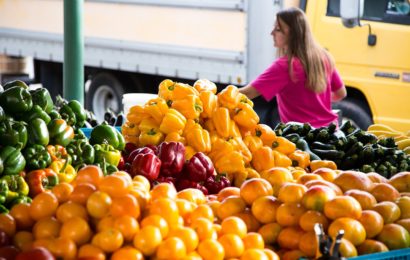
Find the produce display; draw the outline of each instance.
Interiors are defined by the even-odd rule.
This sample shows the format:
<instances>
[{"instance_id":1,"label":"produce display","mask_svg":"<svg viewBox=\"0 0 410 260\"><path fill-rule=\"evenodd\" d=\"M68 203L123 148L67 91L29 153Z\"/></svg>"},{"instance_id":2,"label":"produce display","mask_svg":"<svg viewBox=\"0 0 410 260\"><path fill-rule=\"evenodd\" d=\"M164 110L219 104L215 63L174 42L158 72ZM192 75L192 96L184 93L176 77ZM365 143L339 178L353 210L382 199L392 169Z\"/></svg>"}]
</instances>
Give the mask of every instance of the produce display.
<instances>
[{"instance_id":1,"label":"produce display","mask_svg":"<svg viewBox=\"0 0 410 260\"><path fill-rule=\"evenodd\" d=\"M78 101L67 101L59 96L54 104L47 89L30 90L24 82L16 81L6 84L0 92L0 256L6 259L284 259L314 258L328 253L318 245L319 238L314 225L320 224L325 234L331 238L340 237L338 256L349 257L410 248L410 182L409 133L402 133L381 124L373 124L365 131L357 128L347 121L338 128L334 124L316 129L305 123L290 122L272 127L261 124L251 102L231 84L218 93L214 83L201 79L192 85L166 80L159 85L158 96L145 104L131 107L127 115L112 115L107 111L106 122L94 125L88 136L80 129L94 120Z\"/></svg>"}]
</instances>

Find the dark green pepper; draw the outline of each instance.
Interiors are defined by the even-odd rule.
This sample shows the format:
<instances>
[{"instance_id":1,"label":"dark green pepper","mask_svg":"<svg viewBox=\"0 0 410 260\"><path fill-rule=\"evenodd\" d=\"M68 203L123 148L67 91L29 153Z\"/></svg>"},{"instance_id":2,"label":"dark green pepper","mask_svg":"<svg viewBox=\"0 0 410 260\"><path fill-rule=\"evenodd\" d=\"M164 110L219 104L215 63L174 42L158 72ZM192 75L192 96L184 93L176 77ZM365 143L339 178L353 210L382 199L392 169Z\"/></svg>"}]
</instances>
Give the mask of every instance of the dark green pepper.
<instances>
[{"instance_id":1,"label":"dark green pepper","mask_svg":"<svg viewBox=\"0 0 410 260\"><path fill-rule=\"evenodd\" d=\"M28 185L22 176L18 175L13 175L9 176L3 176L0 180L5 180L7 184L9 191L6 199L6 203L8 203L12 201L16 198L22 195L27 196L29 193L29 187Z\"/></svg>"},{"instance_id":2,"label":"dark green pepper","mask_svg":"<svg viewBox=\"0 0 410 260\"><path fill-rule=\"evenodd\" d=\"M8 207L11 208L15 205L23 203L28 204L29 204L33 201L32 200L29 196L20 194L21 195L17 195L19 196L13 199L9 202L7 204Z\"/></svg>"},{"instance_id":3,"label":"dark green pepper","mask_svg":"<svg viewBox=\"0 0 410 260\"><path fill-rule=\"evenodd\" d=\"M51 119L51 120L56 119L61 119L61 115L60 114L56 109L52 109L50 113L49 114L49 115Z\"/></svg>"},{"instance_id":4,"label":"dark green pepper","mask_svg":"<svg viewBox=\"0 0 410 260\"><path fill-rule=\"evenodd\" d=\"M43 145L37 144L27 146L23 151L23 154L26 160L26 167L29 171L39 169L43 169L47 167L51 164L51 157L47 150Z\"/></svg>"},{"instance_id":5,"label":"dark green pepper","mask_svg":"<svg viewBox=\"0 0 410 260\"><path fill-rule=\"evenodd\" d=\"M70 106L68 104L64 104L59 110L59 112L61 116L61 118L65 120L70 126L75 126L76 122L76 116L74 112Z\"/></svg>"},{"instance_id":6,"label":"dark green pepper","mask_svg":"<svg viewBox=\"0 0 410 260\"><path fill-rule=\"evenodd\" d=\"M51 96L49 92L46 88L37 88L39 89L31 90L30 92L32 97L33 103L33 105L36 105L40 106L42 110L43 110L48 114L51 112L54 106L54 104Z\"/></svg>"},{"instance_id":7,"label":"dark green pepper","mask_svg":"<svg viewBox=\"0 0 410 260\"><path fill-rule=\"evenodd\" d=\"M5 203L8 195L9 190L6 180L4 180L0 179L0 205Z\"/></svg>"},{"instance_id":8,"label":"dark green pepper","mask_svg":"<svg viewBox=\"0 0 410 260\"><path fill-rule=\"evenodd\" d=\"M22 116L22 121L23 119L27 123L36 118L41 118L47 124L51 121L51 117L38 105L33 105L33 108Z\"/></svg>"},{"instance_id":9,"label":"dark green pepper","mask_svg":"<svg viewBox=\"0 0 410 260\"><path fill-rule=\"evenodd\" d=\"M54 119L49 123L48 127L50 139L50 144L54 144L52 145L58 144L64 146L64 147L68 145L74 138L74 132L73 128L69 125L68 125L64 119Z\"/></svg>"},{"instance_id":10,"label":"dark green pepper","mask_svg":"<svg viewBox=\"0 0 410 260\"><path fill-rule=\"evenodd\" d=\"M90 143L93 144L102 144L106 143L113 146L115 149L119 150L123 150L125 147L125 142L124 138L120 132L114 127L107 124L107 122L103 122L103 123L93 128L91 132Z\"/></svg>"},{"instance_id":11,"label":"dark green pepper","mask_svg":"<svg viewBox=\"0 0 410 260\"><path fill-rule=\"evenodd\" d=\"M69 106L75 115L76 121L75 125L78 129L79 128L83 127L86 120L87 116L86 112L84 108L80 102L76 100L72 100L68 102L68 106Z\"/></svg>"},{"instance_id":12,"label":"dark green pepper","mask_svg":"<svg viewBox=\"0 0 410 260\"><path fill-rule=\"evenodd\" d=\"M6 114L3 108L0 106L0 122L4 121L5 119L6 121Z\"/></svg>"},{"instance_id":13,"label":"dark green pepper","mask_svg":"<svg viewBox=\"0 0 410 260\"><path fill-rule=\"evenodd\" d=\"M0 157L3 161L4 169L2 174L5 175L16 175L24 169L26 165L26 161L24 157L21 152L21 148L17 148L12 146L5 146L0 149Z\"/></svg>"},{"instance_id":14,"label":"dark green pepper","mask_svg":"<svg viewBox=\"0 0 410 260\"><path fill-rule=\"evenodd\" d=\"M50 138L49 131L46 123L40 118L36 118L32 120L31 120L28 125L28 143L33 145L34 144L39 144L43 146L45 146L49 144Z\"/></svg>"},{"instance_id":15,"label":"dark green pepper","mask_svg":"<svg viewBox=\"0 0 410 260\"><path fill-rule=\"evenodd\" d=\"M20 113L24 113L32 109L33 104L31 96L28 90L27 89L16 86L14 86L4 91L0 96L0 104L6 112L12 115L18 114Z\"/></svg>"},{"instance_id":16,"label":"dark green pepper","mask_svg":"<svg viewBox=\"0 0 410 260\"><path fill-rule=\"evenodd\" d=\"M30 88L28 86L28 85L24 82L20 80L12 80L14 81L10 81L6 83L3 87L4 90L6 90L13 87L18 87L26 89Z\"/></svg>"},{"instance_id":17,"label":"dark green pepper","mask_svg":"<svg viewBox=\"0 0 410 260\"><path fill-rule=\"evenodd\" d=\"M93 146L89 144L87 140L82 139L78 139L70 143L66 148L67 151L70 155L72 159L72 165L75 167L84 163L85 164L93 164L95 159L95 151Z\"/></svg>"},{"instance_id":18,"label":"dark green pepper","mask_svg":"<svg viewBox=\"0 0 410 260\"><path fill-rule=\"evenodd\" d=\"M6 213L5 214L9 213L9 211L4 205L0 205L0 214Z\"/></svg>"},{"instance_id":19,"label":"dark green pepper","mask_svg":"<svg viewBox=\"0 0 410 260\"><path fill-rule=\"evenodd\" d=\"M94 147L95 153L95 163L101 163L104 161L109 164L116 166L118 165L121 158L121 152L113 147L112 145L106 144L96 144L92 147Z\"/></svg>"},{"instance_id":20,"label":"dark green pepper","mask_svg":"<svg viewBox=\"0 0 410 260\"><path fill-rule=\"evenodd\" d=\"M16 146L20 143L23 149L26 146L28 138L28 132L25 123L18 121L14 121L6 120L2 122L0 122L0 144L4 146Z\"/></svg>"},{"instance_id":21,"label":"dark green pepper","mask_svg":"<svg viewBox=\"0 0 410 260\"><path fill-rule=\"evenodd\" d=\"M101 168L102 172L103 172L104 176L111 175L113 173L118 171L118 168L114 165L107 163L104 158L103 161L95 164L96 165Z\"/></svg>"}]
</instances>

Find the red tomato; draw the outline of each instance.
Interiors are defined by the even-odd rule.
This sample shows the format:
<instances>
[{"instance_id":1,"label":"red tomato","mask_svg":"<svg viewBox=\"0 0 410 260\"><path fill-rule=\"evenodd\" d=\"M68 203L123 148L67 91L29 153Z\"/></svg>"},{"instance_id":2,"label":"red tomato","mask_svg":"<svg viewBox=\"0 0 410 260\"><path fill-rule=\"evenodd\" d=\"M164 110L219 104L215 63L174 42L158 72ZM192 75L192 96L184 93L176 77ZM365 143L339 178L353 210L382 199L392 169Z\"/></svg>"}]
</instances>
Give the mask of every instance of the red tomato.
<instances>
[{"instance_id":1,"label":"red tomato","mask_svg":"<svg viewBox=\"0 0 410 260\"><path fill-rule=\"evenodd\" d=\"M18 254L15 260L34 260L32 259L41 260L53 260L55 259L53 255L46 249L42 247L36 247L32 249Z\"/></svg>"},{"instance_id":2,"label":"red tomato","mask_svg":"<svg viewBox=\"0 0 410 260\"><path fill-rule=\"evenodd\" d=\"M15 257L19 254L19 250L14 246L5 246L0 248L0 258L3 258L7 260L13 260L17 258Z\"/></svg>"}]
</instances>

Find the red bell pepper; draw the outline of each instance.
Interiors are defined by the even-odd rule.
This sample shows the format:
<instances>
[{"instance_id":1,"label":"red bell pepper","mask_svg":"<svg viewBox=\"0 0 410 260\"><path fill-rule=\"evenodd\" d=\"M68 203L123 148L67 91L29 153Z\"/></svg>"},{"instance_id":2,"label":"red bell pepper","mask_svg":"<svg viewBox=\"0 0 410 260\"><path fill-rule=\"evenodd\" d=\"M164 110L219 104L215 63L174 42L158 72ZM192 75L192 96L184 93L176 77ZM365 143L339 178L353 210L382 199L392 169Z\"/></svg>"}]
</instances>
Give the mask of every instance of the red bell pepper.
<instances>
[{"instance_id":1,"label":"red bell pepper","mask_svg":"<svg viewBox=\"0 0 410 260\"><path fill-rule=\"evenodd\" d=\"M179 174L182 170L184 166L185 160L185 147L182 143L178 142L162 142L159 147L159 157L162 163L161 168L161 174L165 176L175 176Z\"/></svg>"},{"instance_id":2,"label":"red bell pepper","mask_svg":"<svg viewBox=\"0 0 410 260\"><path fill-rule=\"evenodd\" d=\"M50 189L59 183L59 181L58 176L56 172L49 168L44 168L46 169L41 169L32 171L27 174L26 179L27 183L29 187L29 194L32 198L38 194Z\"/></svg>"},{"instance_id":3,"label":"red bell pepper","mask_svg":"<svg viewBox=\"0 0 410 260\"><path fill-rule=\"evenodd\" d=\"M153 181L157 179L160 171L161 165L161 161L155 154L151 153L144 153L146 154L139 153L134 159L132 163L131 172L131 176L133 177L137 175L142 175L148 179L148 180Z\"/></svg>"},{"instance_id":4,"label":"red bell pepper","mask_svg":"<svg viewBox=\"0 0 410 260\"><path fill-rule=\"evenodd\" d=\"M176 186L177 191L179 191L190 188L194 188L199 190L203 192L205 194L203 195L208 195L208 191L206 187L194 181L189 180L185 178L181 178L177 181Z\"/></svg>"},{"instance_id":5,"label":"red bell pepper","mask_svg":"<svg viewBox=\"0 0 410 260\"><path fill-rule=\"evenodd\" d=\"M198 182L202 182L206 180L208 178L214 175L214 166L212 162L208 156L201 152L198 152L194 155L193 155L185 166L188 179L194 181Z\"/></svg>"},{"instance_id":6,"label":"red bell pepper","mask_svg":"<svg viewBox=\"0 0 410 260\"><path fill-rule=\"evenodd\" d=\"M144 154L148 153L155 154L153 150L151 148L147 147L140 147L142 148L138 148L132 151L126 159L126 163L128 163L132 164L133 161L138 154Z\"/></svg>"},{"instance_id":7,"label":"red bell pepper","mask_svg":"<svg viewBox=\"0 0 410 260\"><path fill-rule=\"evenodd\" d=\"M211 194L215 194L219 193L219 191L226 187L227 187L231 186L230 182L224 175L220 174L216 176L212 176L208 178L207 179L204 183L204 185L207 189L210 195Z\"/></svg>"}]
</instances>

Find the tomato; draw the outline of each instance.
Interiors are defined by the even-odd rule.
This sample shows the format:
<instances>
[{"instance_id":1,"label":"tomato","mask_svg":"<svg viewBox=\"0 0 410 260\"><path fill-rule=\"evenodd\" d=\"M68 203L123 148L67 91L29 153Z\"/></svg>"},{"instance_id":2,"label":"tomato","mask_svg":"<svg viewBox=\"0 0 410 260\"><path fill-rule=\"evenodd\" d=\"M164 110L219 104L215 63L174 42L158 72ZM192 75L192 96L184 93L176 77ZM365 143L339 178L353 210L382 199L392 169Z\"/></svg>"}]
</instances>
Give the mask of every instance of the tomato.
<instances>
[{"instance_id":1,"label":"tomato","mask_svg":"<svg viewBox=\"0 0 410 260\"><path fill-rule=\"evenodd\" d=\"M70 194L69 199L71 201L84 205L86 204L87 200L90 196L92 193L96 191L96 186L92 184L88 183L81 183L77 185L76 185L72 193Z\"/></svg>"},{"instance_id":2,"label":"tomato","mask_svg":"<svg viewBox=\"0 0 410 260\"><path fill-rule=\"evenodd\" d=\"M0 214L0 230L3 230L7 235L11 237L15 234L16 230L16 223L15 219L9 214L7 213L4 213Z\"/></svg>"},{"instance_id":3,"label":"tomato","mask_svg":"<svg viewBox=\"0 0 410 260\"><path fill-rule=\"evenodd\" d=\"M85 219L83 220L88 220L88 216L86 208L82 205L78 203L71 201L69 201L64 203L57 208L56 215L57 219L62 223L63 223L74 217L79 217Z\"/></svg>"},{"instance_id":4,"label":"tomato","mask_svg":"<svg viewBox=\"0 0 410 260\"><path fill-rule=\"evenodd\" d=\"M160 229L158 227L151 225L147 225L149 226L144 226L135 236L133 240L133 245L146 256L150 256L155 253L155 252L162 241L162 237Z\"/></svg>"},{"instance_id":5,"label":"tomato","mask_svg":"<svg viewBox=\"0 0 410 260\"><path fill-rule=\"evenodd\" d=\"M78 255L78 259L84 259L105 260L106 258L105 253L98 247L91 244L85 244L79 248Z\"/></svg>"},{"instance_id":6,"label":"tomato","mask_svg":"<svg viewBox=\"0 0 410 260\"><path fill-rule=\"evenodd\" d=\"M124 239L121 232L115 229L106 229L104 230L99 232L94 236L92 240L92 244L100 248L105 252L113 252L120 248L123 244Z\"/></svg>"},{"instance_id":7,"label":"tomato","mask_svg":"<svg viewBox=\"0 0 410 260\"><path fill-rule=\"evenodd\" d=\"M68 201L69 198L74 189L73 185L72 185L68 183L60 183L58 184L52 188L52 193L54 193L60 203L64 203L64 202Z\"/></svg>"},{"instance_id":8,"label":"tomato","mask_svg":"<svg viewBox=\"0 0 410 260\"><path fill-rule=\"evenodd\" d=\"M34 225L34 221L29 214L30 204L26 203L21 203L12 207L10 211L10 215L15 219L17 227L19 230L26 229L30 229Z\"/></svg>"},{"instance_id":9,"label":"tomato","mask_svg":"<svg viewBox=\"0 0 410 260\"><path fill-rule=\"evenodd\" d=\"M91 184L95 186L98 186L100 182L103 178L104 176L102 171L100 167L93 165L87 165L79 170L76 177L75 182L77 184L86 183Z\"/></svg>"},{"instance_id":10,"label":"tomato","mask_svg":"<svg viewBox=\"0 0 410 260\"><path fill-rule=\"evenodd\" d=\"M30 260L34 259L39 260L53 260L55 259L53 255L46 249L42 247L37 247L21 253L17 255L16 260Z\"/></svg>"},{"instance_id":11,"label":"tomato","mask_svg":"<svg viewBox=\"0 0 410 260\"><path fill-rule=\"evenodd\" d=\"M144 259L144 258L141 252L134 248L129 246L128 246L121 248L113 253L111 257L111 260L121 260L125 259L130 260L140 260Z\"/></svg>"},{"instance_id":12,"label":"tomato","mask_svg":"<svg viewBox=\"0 0 410 260\"><path fill-rule=\"evenodd\" d=\"M1 230L0 231L0 247L7 246L11 244L11 242L12 242L10 237L5 231Z\"/></svg>"},{"instance_id":13,"label":"tomato","mask_svg":"<svg viewBox=\"0 0 410 260\"><path fill-rule=\"evenodd\" d=\"M50 244L49 249L56 258L63 259L73 259L76 257L77 253L77 249L76 245L74 241L68 238L62 237L58 237L60 238L54 239L52 240Z\"/></svg>"},{"instance_id":14,"label":"tomato","mask_svg":"<svg viewBox=\"0 0 410 260\"><path fill-rule=\"evenodd\" d=\"M27 250L32 248L32 244L34 240L34 238L33 234L27 231L18 231L13 238L13 244L18 248L23 251L27 251Z\"/></svg>"},{"instance_id":15,"label":"tomato","mask_svg":"<svg viewBox=\"0 0 410 260\"><path fill-rule=\"evenodd\" d=\"M35 220L38 220L45 217L49 217L54 215L57 209L59 203L57 198L53 193L49 192L44 192L39 194L33 199L33 200L31 204L29 212L30 212L30 216Z\"/></svg>"},{"instance_id":16,"label":"tomato","mask_svg":"<svg viewBox=\"0 0 410 260\"><path fill-rule=\"evenodd\" d=\"M88 215L89 213L92 217L100 219L107 215L109 212L110 207L112 203L112 199L111 198L107 193L100 191L96 191L87 199L87 203L86 205L88 213Z\"/></svg>"},{"instance_id":17,"label":"tomato","mask_svg":"<svg viewBox=\"0 0 410 260\"><path fill-rule=\"evenodd\" d=\"M123 236L125 241L132 241L135 235L138 231L139 229L139 225L137 220L131 216L127 215L123 215L123 216L116 217L114 221L114 228L118 230L122 233Z\"/></svg>"},{"instance_id":18,"label":"tomato","mask_svg":"<svg viewBox=\"0 0 410 260\"><path fill-rule=\"evenodd\" d=\"M112 198L122 196L128 194L129 192L132 188L132 181L130 181L126 178L122 176L118 175L108 175L102 179L99 185L99 189L104 192L108 193Z\"/></svg>"},{"instance_id":19,"label":"tomato","mask_svg":"<svg viewBox=\"0 0 410 260\"><path fill-rule=\"evenodd\" d=\"M56 218L52 217L46 217L36 222L32 230L34 237L36 240L41 239L55 238L59 236L59 233L61 228L61 224Z\"/></svg>"},{"instance_id":20,"label":"tomato","mask_svg":"<svg viewBox=\"0 0 410 260\"><path fill-rule=\"evenodd\" d=\"M9 245L9 246L0 247L0 258L3 258L7 260L13 260L17 258L15 257L19 254L19 250L14 246Z\"/></svg>"},{"instance_id":21,"label":"tomato","mask_svg":"<svg viewBox=\"0 0 410 260\"><path fill-rule=\"evenodd\" d=\"M110 214L115 217L126 215L133 216L131 217L138 218L140 214L140 208L138 202L138 201L135 197L130 194L124 194L126 195L115 197L113 198L112 203L110 207Z\"/></svg>"},{"instance_id":22,"label":"tomato","mask_svg":"<svg viewBox=\"0 0 410 260\"><path fill-rule=\"evenodd\" d=\"M68 238L72 240L78 245L82 245L88 242L91 238L92 232L87 221L82 218L78 217L74 217L70 219L63 223L60 232L60 237L64 237Z\"/></svg>"}]
</instances>

